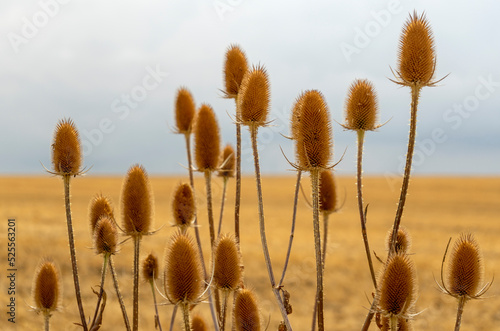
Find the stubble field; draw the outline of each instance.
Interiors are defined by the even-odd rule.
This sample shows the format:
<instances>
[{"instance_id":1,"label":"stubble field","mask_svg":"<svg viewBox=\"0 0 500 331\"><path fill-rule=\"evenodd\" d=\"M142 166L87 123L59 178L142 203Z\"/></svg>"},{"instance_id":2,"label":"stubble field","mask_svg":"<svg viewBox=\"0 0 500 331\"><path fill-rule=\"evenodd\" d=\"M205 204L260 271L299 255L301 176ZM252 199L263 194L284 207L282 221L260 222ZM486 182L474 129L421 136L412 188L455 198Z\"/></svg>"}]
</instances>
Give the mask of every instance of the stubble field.
<instances>
[{"instance_id":1,"label":"stubble field","mask_svg":"<svg viewBox=\"0 0 500 331\"><path fill-rule=\"evenodd\" d=\"M413 177L402 224L408 228L413 238L412 254L418 273L419 296L416 307L420 313L415 319L414 330L452 330L455 320L456 300L440 293L432 277L439 278L442 257L449 237L457 238L461 231L470 230L475 234L484 255L486 281L490 281L500 263L500 178ZM50 256L58 263L63 279L63 308L51 318L52 330L79 330L73 323L79 320L74 294L67 237L62 180L48 175L41 177L0 177L0 204L2 243L6 243L7 218L16 218L17 275L16 282L16 330L42 329L42 318L30 310L32 277L40 258ZM372 287L361 236L353 177L337 177L339 200L345 201L341 211L331 216L325 276L325 319L327 330L359 330L370 305ZM116 219L120 225L120 197L122 178L86 176L73 179L71 188L73 219L81 285L86 316L93 314L96 298L91 289L99 284L102 258L94 253L88 225L88 207L90 199L99 192L113 199ZM301 195L299 203L295 238L290 265L284 284L290 293L293 312L290 318L295 331L310 330L316 275L313 245L312 212ZM276 331L280 315L270 288L260 242L255 183L252 177L245 177L242 184L241 241L246 286L255 289L259 298L263 328ZM269 248L276 278L280 278L289 237L295 177L263 177L264 207ZM385 236L392 224L399 194L400 180L368 177L364 181L364 199L369 205L367 225L371 248L381 259L385 258ZM151 177L155 203L155 228L160 230L154 235L144 238L140 253L143 258L153 250L162 261L166 242L176 229L171 227L171 199L175 186L188 178ZM495 281L486 298L466 304L461 331L500 330L500 283ZM132 242L126 241L114 259L129 316L132 312ZM101 330L123 330L123 320L109 276L105 285L108 297ZM209 241L204 184L201 178L196 178L199 222L206 264L210 266ZM149 286L144 283L140 289L140 330L154 330L152 296ZM230 180L222 232L234 232L234 181ZM0 329L8 330L12 325L6 321L7 277L0 278L2 315ZM218 221L222 186L220 178L213 180L215 217ZM168 329L172 306L159 306L163 330ZM208 304L202 303L194 309L208 320L210 316ZM2 244L2 276L7 267L6 245ZM305 193L309 192L310 180L306 177L303 181ZM180 331L181 321L179 315L175 329ZM159 280L158 286L163 292L163 284ZM376 270L382 266L375 261ZM370 330L377 330L373 323Z\"/></svg>"}]
</instances>

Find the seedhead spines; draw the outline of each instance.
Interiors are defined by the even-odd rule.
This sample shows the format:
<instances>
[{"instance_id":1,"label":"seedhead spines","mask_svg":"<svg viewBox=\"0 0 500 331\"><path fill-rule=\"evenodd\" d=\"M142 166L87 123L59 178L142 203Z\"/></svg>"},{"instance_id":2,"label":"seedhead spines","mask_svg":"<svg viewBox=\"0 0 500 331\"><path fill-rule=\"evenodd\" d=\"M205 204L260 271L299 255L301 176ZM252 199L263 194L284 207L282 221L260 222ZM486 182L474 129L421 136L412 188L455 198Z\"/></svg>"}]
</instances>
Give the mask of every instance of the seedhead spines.
<instances>
[{"instance_id":1,"label":"seedhead spines","mask_svg":"<svg viewBox=\"0 0 500 331\"><path fill-rule=\"evenodd\" d=\"M252 290L246 289L239 289L236 295L234 307L234 315L235 327L236 331L260 331L261 328L260 323L260 318L257 301L255 295Z\"/></svg>"},{"instance_id":2,"label":"seedhead spines","mask_svg":"<svg viewBox=\"0 0 500 331\"><path fill-rule=\"evenodd\" d=\"M81 144L79 134L75 124L71 119L63 119L58 122L55 131L52 146L52 162L54 173L58 175L63 175L75 176L81 173L82 157Z\"/></svg>"},{"instance_id":3,"label":"seedhead spines","mask_svg":"<svg viewBox=\"0 0 500 331\"><path fill-rule=\"evenodd\" d=\"M143 260L142 268L142 272L144 280L149 282L154 280L158 278L158 272L159 266L158 259L155 254L151 253Z\"/></svg>"},{"instance_id":4,"label":"seedhead spines","mask_svg":"<svg viewBox=\"0 0 500 331\"><path fill-rule=\"evenodd\" d=\"M247 59L245 54L241 47L235 44L231 44L226 52L224 68L225 94L227 98L236 98L239 92L241 83L244 76L248 69Z\"/></svg>"},{"instance_id":5,"label":"seedhead spines","mask_svg":"<svg viewBox=\"0 0 500 331\"><path fill-rule=\"evenodd\" d=\"M237 100L238 105L237 108L239 112L237 120L242 122L242 124L256 126L262 126L266 125L270 106L270 87L269 78L266 70L263 66L259 65L247 71L244 76L241 84L239 94Z\"/></svg>"},{"instance_id":6,"label":"seedhead spines","mask_svg":"<svg viewBox=\"0 0 500 331\"><path fill-rule=\"evenodd\" d=\"M348 94L345 107L345 117L346 123L344 127L351 130L359 130L368 131L376 129L377 109L378 108L376 95L373 84L367 80L360 80L358 79L353 82L349 88Z\"/></svg>"},{"instance_id":7,"label":"seedhead spines","mask_svg":"<svg viewBox=\"0 0 500 331\"><path fill-rule=\"evenodd\" d=\"M51 313L59 308L62 295L61 280L59 272L54 262L50 259L45 258L39 264L35 272L32 290L32 293L35 304L36 311L41 312L45 315L50 315Z\"/></svg>"},{"instance_id":8,"label":"seedhead spines","mask_svg":"<svg viewBox=\"0 0 500 331\"><path fill-rule=\"evenodd\" d=\"M97 194L97 195L93 197L90 203L89 208L89 223L92 236L93 235L96 225L98 221L101 217L106 216L114 220L114 214L113 209L111 205L111 200L107 197L101 194Z\"/></svg>"},{"instance_id":9,"label":"seedhead spines","mask_svg":"<svg viewBox=\"0 0 500 331\"><path fill-rule=\"evenodd\" d=\"M194 100L190 91L185 87L180 87L177 92L175 104L175 109L176 131L178 133L187 134L191 133L192 127L196 112L196 108Z\"/></svg>"},{"instance_id":10,"label":"seedhead spines","mask_svg":"<svg viewBox=\"0 0 500 331\"><path fill-rule=\"evenodd\" d=\"M219 164L220 148L221 143L220 132L216 117L212 107L207 104L203 104L200 108L197 115L194 126L195 146L195 159L196 165L199 171L207 171L205 170L213 171L217 169Z\"/></svg>"},{"instance_id":11,"label":"seedhead spines","mask_svg":"<svg viewBox=\"0 0 500 331\"><path fill-rule=\"evenodd\" d=\"M98 221L95 228L94 235L94 247L97 254L115 254L117 250L118 240L118 233L113 219L112 219L107 216L102 216Z\"/></svg>"},{"instance_id":12,"label":"seedhead spines","mask_svg":"<svg viewBox=\"0 0 500 331\"><path fill-rule=\"evenodd\" d=\"M193 191L191 187L188 183L182 183L176 188L172 204L172 210L174 221L174 225L180 227L181 229L185 229L190 226L194 220L196 213L195 199Z\"/></svg>"},{"instance_id":13,"label":"seedhead spines","mask_svg":"<svg viewBox=\"0 0 500 331\"><path fill-rule=\"evenodd\" d=\"M240 285L242 278L241 259L235 238L227 234L222 234L217 241L214 251L214 271L213 280L216 287L221 289L234 290Z\"/></svg>"},{"instance_id":14,"label":"seedhead spines","mask_svg":"<svg viewBox=\"0 0 500 331\"><path fill-rule=\"evenodd\" d=\"M234 177L235 165L235 153L233 147L229 144L227 144L223 150L221 154L220 161L220 165L218 173L218 176L227 178L232 177Z\"/></svg>"},{"instance_id":15,"label":"seedhead spines","mask_svg":"<svg viewBox=\"0 0 500 331\"><path fill-rule=\"evenodd\" d=\"M330 214L337 211L338 205L337 192L336 185L333 174L332 170L323 170L320 174L319 205L321 212L325 213Z\"/></svg>"}]
</instances>

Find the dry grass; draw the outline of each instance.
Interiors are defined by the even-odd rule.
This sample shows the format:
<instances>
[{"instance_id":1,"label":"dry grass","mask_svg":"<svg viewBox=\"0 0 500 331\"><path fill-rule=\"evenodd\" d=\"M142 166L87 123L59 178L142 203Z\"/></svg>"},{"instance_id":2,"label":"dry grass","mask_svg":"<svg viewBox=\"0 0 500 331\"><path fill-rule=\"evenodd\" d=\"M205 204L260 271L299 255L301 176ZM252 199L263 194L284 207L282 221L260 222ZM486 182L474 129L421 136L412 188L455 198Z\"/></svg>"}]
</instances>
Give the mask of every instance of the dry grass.
<instances>
[{"instance_id":1,"label":"dry grass","mask_svg":"<svg viewBox=\"0 0 500 331\"><path fill-rule=\"evenodd\" d=\"M403 221L413 237L412 255L417 271L420 291L416 307L417 311L424 310L414 323L415 330L453 329L456 313L456 300L438 292L432 276L439 277L442 255L450 236L456 238L464 229L474 232L484 254L486 282L490 279L500 261L500 178L431 178L413 177ZM63 280L63 312L55 312L50 322L54 330L80 330L71 323L79 321L72 280L65 221L64 197L60 178L44 176L40 177L0 177L0 213L2 219L17 218L17 330L41 329L43 318L30 311L26 303L32 304L31 289L33 274L41 257L51 255L60 267ZM340 201L345 193L346 201L342 210L330 217L330 238L325 276L325 318L327 330L358 330L363 322L372 292L371 282L359 227L359 217L356 202L354 177L337 176ZM102 259L94 254L88 223L88 207L90 199L100 192L113 200L116 215L120 215L119 196L123 178L86 176L72 180L72 210L83 300L86 314L93 313L96 298L89 287L98 288ZM286 289L290 292L293 313L290 317L294 330L310 330L316 278L311 210L300 198L296 234L291 261L285 282ZM242 183L241 244L246 285L255 290L259 299L262 321L270 321L269 330L276 330L281 316L270 288L263 257L258 229L257 199L254 178L244 178ZM276 276L280 276L288 241L295 179L291 177L263 177L263 192L266 210L266 225L270 251ZM368 231L371 247L381 258L385 258L385 237L393 222L401 180L392 182L382 178L365 177L364 182L364 201L369 204ZM144 239L141 260L154 250L162 262L167 239L176 231L172 226L171 199L176 185L188 178L151 177L155 201L154 229L166 224L160 232ZM500 325L500 287L496 281L485 299L466 304L461 331L494 330ZM115 262L129 317L132 313L132 281L133 243L129 241L119 249ZM110 276L105 285L108 295L102 330L119 329L123 324ZM140 330L154 330L154 309L148 284L142 283L140 295ZM228 197L222 232L233 232L234 180L228 184ZM208 264L209 238L206 212L199 212L199 221L205 256ZM203 177L195 180L198 210L205 211L205 202ZM222 179L214 178L213 193L216 218L222 189ZM159 310L163 328L167 328L172 306L160 306ZM208 304L202 304L194 310L209 319ZM6 277L1 277L0 287L6 289ZM180 314L176 324L177 330L182 329ZM0 230L5 234L7 222L3 221ZM309 178L304 178L304 188L308 191ZM3 290L0 302L5 302L6 294ZM376 270L382 265L375 260ZM370 330L377 330L373 323ZM6 266L5 253L2 262Z\"/></svg>"}]
</instances>

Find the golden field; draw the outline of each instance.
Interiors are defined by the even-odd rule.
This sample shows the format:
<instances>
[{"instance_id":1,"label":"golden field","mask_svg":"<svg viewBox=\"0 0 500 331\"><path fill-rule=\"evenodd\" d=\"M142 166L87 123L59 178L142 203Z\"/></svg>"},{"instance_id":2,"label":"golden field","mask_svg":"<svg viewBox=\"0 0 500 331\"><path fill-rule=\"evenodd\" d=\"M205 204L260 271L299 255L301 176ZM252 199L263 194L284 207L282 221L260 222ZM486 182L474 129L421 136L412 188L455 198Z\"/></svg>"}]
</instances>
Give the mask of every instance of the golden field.
<instances>
[{"instance_id":1,"label":"golden field","mask_svg":"<svg viewBox=\"0 0 500 331\"><path fill-rule=\"evenodd\" d=\"M439 278L442 257L449 237L457 238L460 232L467 230L474 232L484 254L485 268L485 281L490 281L500 263L500 178L413 177L402 224L409 229L413 239L412 254L418 273L419 295L416 308L420 313L415 319L414 330L452 330L455 322L456 300L440 293L432 277ZM2 276L0 281L2 313L0 330L9 330L11 324L6 322L7 282L4 272L7 267L5 242L8 218L15 218L17 227L16 330L42 329L42 318L30 310L32 277L40 258L50 256L58 263L63 277L63 308L51 318L52 330L80 330L72 324L79 321L71 272L63 195L62 179L48 175L39 177L0 177L0 204L2 240ZM325 320L328 330L359 330L369 308L372 288L361 235L356 199L354 177L337 177L339 199L345 202L341 211L331 216L325 276ZM93 315L96 299L90 288L99 285L102 259L93 252L87 216L89 200L97 193L108 195L114 202L115 214L120 224L120 205L121 177L99 177L89 175L72 179L72 210L81 285L86 315ZM290 266L284 283L291 296L293 314L289 316L294 330L310 330L316 275L313 245L312 212L301 195L299 202L297 224ZM246 286L257 290L264 329L276 330L280 315L271 291L262 253L258 228L257 198L254 177L245 177L242 184L241 241ZM295 178L291 177L263 177L264 208L268 241L276 279L280 278L289 236ZM369 204L367 229L371 247L381 259L385 257L385 237L393 221L399 194L400 179L366 177L364 181L364 201ZM159 232L144 239L140 252L143 257L153 251L162 259L166 242L175 229L170 227L172 192L176 185L187 178L151 177L155 201L155 227ZM466 303L461 330L500 330L500 282L495 282L483 300ZM128 240L114 259L129 317L132 313L132 243ZM108 296L102 330L122 330L123 323L109 273L105 285ZM209 240L203 180L197 177L198 214L206 264L211 265L207 246ZM143 283L140 289L140 330L154 330L152 296L149 286ZM223 232L233 232L234 181L230 181L223 226ZM214 218L218 220L222 186L220 178L214 178L213 190L215 211ZM163 330L167 330L172 309L170 305L159 306ZM193 310L210 318L208 304L202 303ZM304 190L309 193L310 179L306 176L303 180ZM179 314L175 330L180 330L181 322ZM376 269L382 265L375 260ZM157 286L163 291L161 280ZM377 330L373 322L370 330Z\"/></svg>"}]
</instances>

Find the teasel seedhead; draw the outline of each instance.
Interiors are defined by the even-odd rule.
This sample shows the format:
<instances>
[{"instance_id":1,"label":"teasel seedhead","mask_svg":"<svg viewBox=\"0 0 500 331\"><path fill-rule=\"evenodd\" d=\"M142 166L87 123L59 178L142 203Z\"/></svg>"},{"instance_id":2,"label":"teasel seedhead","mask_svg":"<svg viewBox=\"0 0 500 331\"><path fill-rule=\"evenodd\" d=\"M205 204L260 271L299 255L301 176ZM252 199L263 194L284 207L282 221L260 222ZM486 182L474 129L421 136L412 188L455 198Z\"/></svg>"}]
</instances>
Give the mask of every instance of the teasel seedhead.
<instances>
[{"instance_id":1,"label":"teasel seedhead","mask_svg":"<svg viewBox=\"0 0 500 331\"><path fill-rule=\"evenodd\" d=\"M174 221L174 226L178 226L182 231L184 231L191 226L195 218L196 214L195 198L193 191L191 187L188 183L182 183L178 185L175 191L173 200L172 205L172 210Z\"/></svg>"},{"instance_id":2,"label":"teasel seedhead","mask_svg":"<svg viewBox=\"0 0 500 331\"><path fill-rule=\"evenodd\" d=\"M434 44L434 39L432 35L431 27L424 14L418 16L415 11L409 18L405 24L400 39L398 57L398 69L396 72L397 83L401 85L412 86L410 85L423 86L433 86L436 82L432 81L434 75L436 64L436 58Z\"/></svg>"},{"instance_id":3,"label":"teasel seedhead","mask_svg":"<svg viewBox=\"0 0 500 331\"><path fill-rule=\"evenodd\" d=\"M233 147L229 144L227 144L223 150L221 154L220 160L220 164L218 174L219 177L223 177L227 178L234 177L235 165L235 153Z\"/></svg>"},{"instance_id":4,"label":"teasel seedhead","mask_svg":"<svg viewBox=\"0 0 500 331\"><path fill-rule=\"evenodd\" d=\"M209 330L207 325L204 319L199 315L194 315L191 320L191 326L192 330L190 331L207 331Z\"/></svg>"},{"instance_id":5,"label":"teasel seedhead","mask_svg":"<svg viewBox=\"0 0 500 331\"><path fill-rule=\"evenodd\" d=\"M79 134L74 122L70 119L63 119L58 122L55 131L52 146L52 159L53 171L48 171L53 174L64 176L76 176L82 174L83 172L81 168L82 162L82 157L81 144Z\"/></svg>"},{"instance_id":6,"label":"teasel seedhead","mask_svg":"<svg viewBox=\"0 0 500 331\"><path fill-rule=\"evenodd\" d=\"M198 171L212 171L217 170L219 163L220 149L221 141L219 128L215 114L211 106L204 104L200 107L194 124L195 156L195 160Z\"/></svg>"},{"instance_id":7,"label":"teasel seedhead","mask_svg":"<svg viewBox=\"0 0 500 331\"><path fill-rule=\"evenodd\" d=\"M204 287L204 280L200 257L194 241L187 233L178 232L172 236L167 248L165 261L164 280L164 287L168 298L172 304L194 304L198 303Z\"/></svg>"},{"instance_id":8,"label":"teasel seedhead","mask_svg":"<svg viewBox=\"0 0 500 331\"><path fill-rule=\"evenodd\" d=\"M297 137L301 121L301 109L305 93L301 93L297 98L294 103L292 107L291 114L291 121L290 119L291 126L290 139L295 140L297 140Z\"/></svg>"},{"instance_id":9,"label":"teasel seedhead","mask_svg":"<svg viewBox=\"0 0 500 331\"><path fill-rule=\"evenodd\" d=\"M410 234L406 227L405 227L401 225L398 230L398 232L395 247L395 253L399 252L407 254L409 254L411 247L412 243L412 239ZM386 238L386 248L389 252L390 248L392 239L393 231L392 229L388 231Z\"/></svg>"},{"instance_id":10,"label":"teasel seedhead","mask_svg":"<svg viewBox=\"0 0 500 331\"><path fill-rule=\"evenodd\" d=\"M242 278L241 257L239 253L238 244L233 236L226 234L222 234L219 238L215 246L214 253L214 267L213 282L216 288L228 290L234 291L240 285Z\"/></svg>"},{"instance_id":11,"label":"teasel seedhead","mask_svg":"<svg viewBox=\"0 0 500 331\"><path fill-rule=\"evenodd\" d=\"M150 282L157 279L158 278L158 274L159 266L158 259L155 254L151 253L143 260L142 267L142 271L143 277L145 281Z\"/></svg>"},{"instance_id":12,"label":"teasel seedhead","mask_svg":"<svg viewBox=\"0 0 500 331\"><path fill-rule=\"evenodd\" d=\"M94 247L97 254L114 254L117 252L118 238L118 233L113 219L106 216L102 216L98 221L95 228L94 235Z\"/></svg>"},{"instance_id":13,"label":"teasel seedhead","mask_svg":"<svg viewBox=\"0 0 500 331\"><path fill-rule=\"evenodd\" d=\"M185 87L180 87L177 92L175 104L175 115L176 125L175 132L182 134L190 134L192 129L193 122L196 114L196 109L194 100L190 91Z\"/></svg>"},{"instance_id":14,"label":"teasel seedhead","mask_svg":"<svg viewBox=\"0 0 500 331\"><path fill-rule=\"evenodd\" d=\"M226 98L232 98L236 99L239 92L240 86L244 76L248 69L247 59L245 54L241 47L235 44L231 44L227 50L225 55L224 72L225 89L224 93Z\"/></svg>"},{"instance_id":15,"label":"teasel seedhead","mask_svg":"<svg viewBox=\"0 0 500 331\"><path fill-rule=\"evenodd\" d=\"M129 170L124 181L121 200L123 221L122 228L126 235L135 236L148 235L152 224L153 210L153 198L148 176L146 171L142 165L134 165Z\"/></svg>"},{"instance_id":16,"label":"teasel seedhead","mask_svg":"<svg viewBox=\"0 0 500 331\"><path fill-rule=\"evenodd\" d=\"M330 170L323 170L320 174L319 204L320 212L328 214L335 212L339 209L338 204L337 191L336 184L334 178L333 172Z\"/></svg>"},{"instance_id":17,"label":"teasel seedhead","mask_svg":"<svg viewBox=\"0 0 500 331\"><path fill-rule=\"evenodd\" d=\"M259 65L246 72L243 78L237 100L237 108L239 112L237 115L237 120L243 124L246 125L255 127L264 126L268 123L267 121L270 105L270 85L268 75L264 67Z\"/></svg>"},{"instance_id":18,"label":"teasel seedhead","mask_svg":"<svg viewBox=\"0 0 500 331\"><path fill-rule=\"evenodd\" d=\"M108 217L114 221L114 214L113 209L111 205L111 200L107 197L101 194L97 194L97 195L93 197L90 203L89 208L89 219L90 231L93 236L97 222L100 218L104 216Z\"/></svg>"},{"instance_id":19,"label":"teasel seedhead","mask_svg":"<svg viewBox=\"0 0 500 331\"><path fill-rule=\"evenodd\" d=\"M408 319L413 316L411 313L416 302L418 289L416 271L413 263L410 259L408 255L400 252L396 253L390 255L382 272L379 279L377 292L379 304L378 310L382 317L395 317Z\"/></svg>"},{"instance_id":20,"label":"teasel seedhead","mask_svg":"<svg viewBox=\"0 0 500 331\"><path fill-rule=\"evenodd\" d=\"M345 123L343 127L350 130L359 131L357 130L369 131L377 129L380 126L376 125L378 107L376 94L372 83L366 79L362 80L357 79L352 83L349 89L345 107Z\"/></svg>"},{"instance_id":21,"label":"teasel seedhead","mask_svg":"<svg viewBox=\"0 0 500 331\"><path fill-rule=\"evenodd\" d=\"M235 331L261 331L260 320L260 316L257 301L255 295L252 290L246 289L241 289L237 291L235 300L234 309L234 315Z\"/></svg>"},{"instance_id":22,"label":"teasel seedhead","mask_svg":"<svg viewBox=\"0 0 500 331\"><path fill-rule=\"evenodd\" d=\"M483 257L476 239L472 233L462 233L458 239L456 240L451 252L451 258L448 263L447 284L444 282L443 271L444 264L448 247L447 248L443 260L443 264L441 268L441 279L442 285L437 284L443 292L458 299L462 298L466 300L477 299L484 295L488 291L492 284L493 280L483 285L483 278L484 270Z\"/></svg>"},{"instance_id":23,"label":"teasel seedhead","mask_svg":"<svg viewBox=\"0 0 500 331\"><path fill-rule=\"evenodd\" d=\"M292 117L292 131L296 144L296 153L297 163L296 168L308 171L314 169L325 169L330 168L329 163L332 156L333 145L331 124L327 105L322 94L316 90L305 91L299 98L300 104L297 115Z\"/></svg>"},{"instance_id":24,"label":"teasel seedhead","mask_svg":"<svg viewBox=\"0 0 500 331\"><path fill-rule=\"evenodd\" d=\"M62 286L60 273L55 263L49 258L43 258L39 264L35 272L33 281L32 292L35 306L33 308L37 313L41 313L45 315L51 315L53 311L55 311L59 309L61 305L62 293Z\"/></svg>"}]
</instances>

